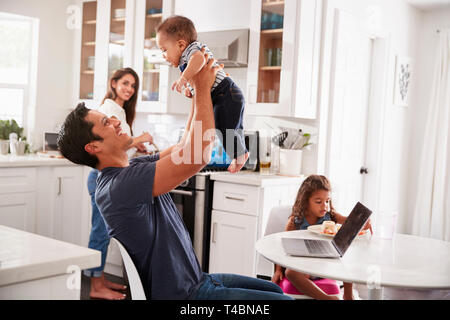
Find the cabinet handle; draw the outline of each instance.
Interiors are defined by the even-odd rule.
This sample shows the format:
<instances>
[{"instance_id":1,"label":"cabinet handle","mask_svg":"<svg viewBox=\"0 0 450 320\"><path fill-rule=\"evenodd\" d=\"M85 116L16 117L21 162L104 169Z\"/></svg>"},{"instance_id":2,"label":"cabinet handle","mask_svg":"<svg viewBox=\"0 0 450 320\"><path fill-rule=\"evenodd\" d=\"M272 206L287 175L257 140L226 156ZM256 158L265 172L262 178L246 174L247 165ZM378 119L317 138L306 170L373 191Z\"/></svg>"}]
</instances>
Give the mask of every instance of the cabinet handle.
<instances>
[{"instance_id":1,"label":"cabinet handle","mask_svg":"<svg viewBox=\"0 0 450 320\"><path fill-rule=\"evenodd\" d=\"M58 193L57 194L58 196L61 195L61 177L58 177Z\"/></svg>"},{"instance_id":2,"label":"cabinet handle","mask_svg":"<svg viewBox=\"0 0 450 320\"><path fill-rule=\"evenodd\" d=\"M193 196L194 194L194 192L193 191L189 191L173 189L174 190L169 191L169 193L182 195Z\"/></svg>"},{"instance_id":3,"label":"cabinet handle","mask_svg":"<svg viewBox=\"0 0 450 320\"><path fill-rule=\"evenodd\" d=\"M240 201L245 201L245 199L228 196L225 196L226 199Z\"/></svg>"},{"instance_id":4,"label":"cabinet handle","mask_svg":"<svg viewBox=\"0 0 450 320\"><path fill-rule=\"evenodd\" d=\"M216 235L217 223L215 223L217 222L213 223L212 236L212 243L216 243Z\"/></svg>"}]
</instances>

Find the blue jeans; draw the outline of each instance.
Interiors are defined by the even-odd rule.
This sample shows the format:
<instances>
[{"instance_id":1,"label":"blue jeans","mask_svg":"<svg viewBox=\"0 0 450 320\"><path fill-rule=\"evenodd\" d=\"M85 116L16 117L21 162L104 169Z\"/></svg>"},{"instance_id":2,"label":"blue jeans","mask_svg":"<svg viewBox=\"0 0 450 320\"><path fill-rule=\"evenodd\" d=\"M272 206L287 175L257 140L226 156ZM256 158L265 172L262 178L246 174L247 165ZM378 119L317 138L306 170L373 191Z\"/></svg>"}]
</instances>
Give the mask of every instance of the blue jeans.
<instances>
[{"instance_id":1,"label":"blue jeans","mask_svg":"<svg viewBox=\"0 0 450 320\"><path fill-rule=\"evenodd\" d=\"M87 184L89 193L91 198L92 212L91 229L89 242L88 247L92 249L99 250L101 253L101 266L83 271L84 275L91 277L99 277L102 275L104 268L106 259L107 251L110 240L109 234L108 234L104 220L95 202L95 197L96 181L98 174L98 170L94 169L89 173Z\"/></svg>"},{"instance_id":2,"label":"blue jeans","mask_svg":"<svg viewBox=\"0 0 450 320\"><path fill-rule=\"evenodd\" d=\"M279 286L269 281L250 277L233 274L205 274L206 278L204 282L199 288L194 299L199 300L293 300L293 298L283 294L283 292Z\"/></svg>"}]
</instances>

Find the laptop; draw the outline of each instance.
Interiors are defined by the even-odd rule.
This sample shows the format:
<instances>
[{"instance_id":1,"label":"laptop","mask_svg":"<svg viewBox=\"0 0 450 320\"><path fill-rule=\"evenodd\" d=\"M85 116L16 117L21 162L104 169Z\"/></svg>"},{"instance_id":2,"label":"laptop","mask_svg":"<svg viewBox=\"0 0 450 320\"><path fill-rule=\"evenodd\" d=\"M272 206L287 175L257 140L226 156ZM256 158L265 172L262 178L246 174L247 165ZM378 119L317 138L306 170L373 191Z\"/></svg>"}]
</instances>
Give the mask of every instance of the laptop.
<instances>
[{"instance_id":1,"label":"laptop","mask_svg":"<svg viewBox=\"0 0 450 320\"><path fill-rule=\"evenodd\" d=\"M295 256L317 257L332 258L338 258L343 256L354 239L362 229L372 213L373 212L359 202L358 202L353 209L342 226L333 238L332 240L301 239L295 238L282 238L282 244L284 249L287 254Z\"/></svg>"}]
</instances>

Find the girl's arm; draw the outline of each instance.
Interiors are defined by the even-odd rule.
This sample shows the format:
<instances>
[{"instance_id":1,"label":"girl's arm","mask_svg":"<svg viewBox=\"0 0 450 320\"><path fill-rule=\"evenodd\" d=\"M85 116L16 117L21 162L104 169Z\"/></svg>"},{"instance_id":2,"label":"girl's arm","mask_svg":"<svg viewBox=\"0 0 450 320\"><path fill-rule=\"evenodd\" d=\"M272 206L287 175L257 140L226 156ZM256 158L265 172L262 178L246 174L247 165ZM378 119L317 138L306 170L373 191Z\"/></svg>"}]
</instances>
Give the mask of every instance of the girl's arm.
<instances>
[{"instance_id":1,"label":"girl's arm","mask_svg":"<svg viewBox=\"0 0 450 320\"><path fill-rule=\"evenodd\" d=\"M348 217L343 216L336 212L332 212L331 215L332 221L337 222L335 223L343 224L347 218Z\"/></svg>"},{"instance_id":2,"label":"girl's arm","mask_svg":"<svg viewBox=\"0 0 450 320\"><path fill-rule=\"evenodd\" d=\"M333 212L331 216L333 221L334 221L337 223L342 224L346 221L347 217L345 217L335 212ZM373 233L373 231L370 219L368 219L368 220L365 225L364 224L363 230L365 230L369 229L372 235Z\"/></svg>"},{"instance_id":3,"label":"girl's arm","mask_svg":"<svg viewBox=\"0 0 450 320\"><path fill-rule=\"evenodd\" d=\"M140 135L140 136L132 138L133 140L131 144L130 144L128 148L139 147L142 143L147 142L151 143L153 142L153 138L152 137L148 132L145 132Z\"/></svg>"}]
</instances>

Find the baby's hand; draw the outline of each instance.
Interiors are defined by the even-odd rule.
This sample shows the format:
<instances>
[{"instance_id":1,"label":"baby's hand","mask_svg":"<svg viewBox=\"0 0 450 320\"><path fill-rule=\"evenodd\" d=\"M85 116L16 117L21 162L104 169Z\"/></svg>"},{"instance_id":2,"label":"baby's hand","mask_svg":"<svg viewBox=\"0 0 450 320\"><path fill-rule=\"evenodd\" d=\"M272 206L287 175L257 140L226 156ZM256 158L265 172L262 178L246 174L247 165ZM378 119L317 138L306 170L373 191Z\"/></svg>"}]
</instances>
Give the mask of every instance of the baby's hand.
<instances>
[{"instance_id":1,"label":"baby's hand","mask_svg":"<svg viewBox=\"0 0 450 320\"><path fill-rule=\"evenodd\" d=\"M190 90L188 89L190 88L186 88L185 91L185 96L188 98L192 98L193 96Z\"/></svg>"},{"instance_id":2,"label":"baby's hand","mask_svg":"<svg viewBox=\"0 0 450 320\"><path fill-rule=\"evenodd\" d=\"M182 91L182 89L186 88L188 83L185 77L181 76L178 80L174 82L172 86L172 89L173 91L175 87L180 94Z\"/></svg>"}]
</instances>

